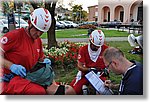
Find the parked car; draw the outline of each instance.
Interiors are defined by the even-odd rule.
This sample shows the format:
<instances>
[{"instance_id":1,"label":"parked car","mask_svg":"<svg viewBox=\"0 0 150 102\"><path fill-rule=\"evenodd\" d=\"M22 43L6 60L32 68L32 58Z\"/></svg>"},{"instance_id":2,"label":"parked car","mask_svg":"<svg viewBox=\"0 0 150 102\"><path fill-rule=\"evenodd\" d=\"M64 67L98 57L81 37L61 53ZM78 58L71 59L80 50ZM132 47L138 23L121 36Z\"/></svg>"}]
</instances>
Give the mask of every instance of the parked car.
<instances>
[{"instance_id":1,"label":"parked car","mask_svg":"<svg viewBox=\"0 0 150 102\"><path fill-rule=\"evenodd\" d=\"M7 33L9 31L8 24L8 20L6 19L0 19L0 23L2 26L1 30L2 28L2 33ZM18 18L14 18L16 19L16 25L15 23L16 29L20 28L24 27L22 28L26 28L28 25L28 23L24 20L20 18L20 27L19 26L19 19Z\"/></svg>"},{"instance_id":2,"label":"parked car","mask_svg":"<svg viewBox=\"0 0 150 102\"><path fill-rule=\"evenodd\" d=\"M100 24L101 27L108 28L116 28L117 26L122 24L122 22L120 21L109 21L111 22L107 22Z\"/></svg>"},{"instance_id":3,"label":"parked car","mask_svg":"<svg viewBox=\"0 0 150 102\"><path fill-rule=\"evenodd\" d=\"M19 26L19 19L17 17L16 19L16 28L20 28L25 28L29 26L27 22L21 18L20 19L20 27Z\"/></svg>"},{"instance_id":4,"label":"parked car","mask_svg":"<svg viewBox=\"0 0 150 102\"><path fill-rule=\"evenodd\" d=\"M1 22L0 23L0 34L3 33L3 26Z\"/></svg>"},{"instance_id":5,"label":"parked car","mask_svg":"<svg viewBox=\"0 0 150 102\"><path fill-rule=\"evenodd\" d=\"M55 24L56 29L61 29L65 28L65 25L60 23L57 21L56 22L56 26Z\"/></svg>"},{"instance_id":6,"label":"parked car","mask_svg":"<svg viewBox=\"0 0 150 102\"><path fill-rule=\"evenodd\" d=\"M3 33L7 33L9 31L8 26L8 21L4 19L1 19L0 22L0 32Z\"/></svg>"},{"instance_id":7,"label":"parked car","mask_svg":"<svg viewBox=\"0 0 150 102\"><path fill-rule=\"evenodd\" d=\"M90 21L87 23L95 26L98 26L98 23L95 21Z\"/></svg>"},{"instance_id":8,"label":"parked car","mask_svg":"<svg viewBox=\"0 0 150 102\"><path fill-rule=\"evenodd\" d=\"M5 18L4 14L0 9L0 19L4 19Z\"/></svg>"},{"instance_id":9,"label":"parked car","mask_svg":"<svg viewBox=\"0 0 150 102\"><path fill-rule=\"evenodd\" d=\"M30 11L26 6L27 10L22 10L20 15L19 13L18 15L18 12L15 12L14 15L16 18L20 16L20 18L25 19L23 20L28 20L30 17Z\"/></svg>"},{"instance_id":10,"label":"parked car","mask_svg":"<svg viewBox=\"0 0 150 102\"><path fill-rule=\"evenodd\" d=\"M64 24L65 28L71 28L71 25L68 23L63 22L65 21L59 21L60 24Z\"/></svg>"},{"instance_id":11,"label":"parked car","mask_svg":"<svg viewBox=\"0 0 150 102\"><path fill-rule=\"evenodd\" d=\"M79 26L86 25L91 25L98 26L98 23L95 21L89 21L81 23L80 22Z\"/></svg>"},{"instance_id":12,"label":"parked car","mask_svg":"<svg viewBox=\"0 0 150 102\"><path fill-rule=\"evenodd\" d=\"M71 27L75 28L78 27L78 24L75 23L71 21L65 21L65 23L67 23L71 25Z\"/></svg>"}]
</instances>

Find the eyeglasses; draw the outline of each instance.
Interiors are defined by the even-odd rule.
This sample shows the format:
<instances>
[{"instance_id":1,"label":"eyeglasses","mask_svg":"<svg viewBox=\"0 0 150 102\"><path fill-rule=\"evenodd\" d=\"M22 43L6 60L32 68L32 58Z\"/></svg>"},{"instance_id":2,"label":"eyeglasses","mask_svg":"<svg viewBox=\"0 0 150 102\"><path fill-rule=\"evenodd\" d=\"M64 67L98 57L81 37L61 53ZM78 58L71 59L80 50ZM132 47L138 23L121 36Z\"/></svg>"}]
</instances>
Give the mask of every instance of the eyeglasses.
<instances>
[{"instance_id":1,"label":"eyeglasses","mask_svg":"<svg viewBox=\"0 0 150 102\"><path fill-rule=\"evenodd\" d=\"M109 63L106 67L106 69L109 69L110 65L111 65L112 61L110 62Z\"/></svg>"}]
</instances>

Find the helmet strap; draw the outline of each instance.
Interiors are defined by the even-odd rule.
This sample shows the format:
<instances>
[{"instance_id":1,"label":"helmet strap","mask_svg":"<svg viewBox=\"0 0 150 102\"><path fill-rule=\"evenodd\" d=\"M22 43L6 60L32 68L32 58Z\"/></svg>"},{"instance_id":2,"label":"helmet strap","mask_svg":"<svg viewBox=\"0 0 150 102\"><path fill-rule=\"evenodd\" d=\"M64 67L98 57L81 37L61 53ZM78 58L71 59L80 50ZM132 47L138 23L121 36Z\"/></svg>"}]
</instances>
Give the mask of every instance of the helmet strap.
<instances>
[{"instance_id":1,"label":"helmet strap","mask_svg":"<svg viewBox=\"0 0 150 102\"><path fill-rule=\"evenodd\" d=\"M31 27L28 28L28 31L30 35L30 30L34 27L31 23Z\"/></svg>"}]
</instances>

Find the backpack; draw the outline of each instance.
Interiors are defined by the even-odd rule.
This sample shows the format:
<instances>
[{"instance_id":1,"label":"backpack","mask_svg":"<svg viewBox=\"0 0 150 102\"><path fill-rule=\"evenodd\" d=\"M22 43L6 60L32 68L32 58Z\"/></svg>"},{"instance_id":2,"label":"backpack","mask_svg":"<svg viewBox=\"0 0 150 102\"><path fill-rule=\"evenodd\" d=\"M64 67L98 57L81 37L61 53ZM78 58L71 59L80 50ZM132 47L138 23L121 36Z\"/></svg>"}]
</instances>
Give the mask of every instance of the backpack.
<instances>
[{"instance_id":1,"label":"backpack","mask_svg":"<svg viewBox=\"0 0 150 102\"><path fill-rule=\"evenodd\" d=\"M26 78L26 79L30 80L30 81L38 84L42 86L46 87L52 84L53 80L55 75L53 70L51 66L50 65L50 64L43 63L39 62L37 62L35 66L27 73Z\"/></svg>"}]
</instances>

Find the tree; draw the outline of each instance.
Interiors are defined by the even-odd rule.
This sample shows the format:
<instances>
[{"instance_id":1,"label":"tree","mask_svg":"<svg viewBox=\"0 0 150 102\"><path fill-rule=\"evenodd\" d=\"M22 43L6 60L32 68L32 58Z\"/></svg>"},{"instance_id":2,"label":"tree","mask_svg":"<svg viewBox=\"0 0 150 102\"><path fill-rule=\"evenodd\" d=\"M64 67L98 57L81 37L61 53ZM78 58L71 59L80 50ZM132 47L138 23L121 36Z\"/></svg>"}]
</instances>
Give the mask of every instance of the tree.
<instances>
[{"instance_id":1,"label":"tree","mask_svg":"<svg viewBox=\"0 0 150 102\"><path fill-rule=\"evenodd\" d=\"M37 5L39 5L33 2L31 2L32 7L35 9L39 8L38 7Z\"/></svg>"},{"instance_id":2,"label":"tree","mask_svg":"<svg viewBox=\"0 0 150 102\"><path fill-rule=\"evenodd\" d=\"M2 4L3 11L5 16L7 16L8 20L8 25L9 31L16 29L15 22L14 9L14 2L12 1L6 2L8 1L3 1Z\"/></svg>"},{"instance_id":3,"label":"tree","mask_svg":"<svg viewBox=\"0 0 150 102\"><path fill-rule=\"evenodd\" d=\"M88 20L87 16L87 14L88 16L87 11L83 10L82 13L82 19L83 21L87 21Z\"/></svg>"},{"instance_id":4,"label":"tree","mask_svg":"<svg viewBox=\"0 0 150 102\"><path fill-rule=\"evenodd\" d=\"M70 2L68 5L71 6L72 11L72 15L73 21L77 21L75 22L79 21L80 21L80 22L84 20L85 21L87 21L87 11L83 10L82 5L79 5L73 4L73 0L71 1Z\"/></svg>"},{"instance_id":5,"label":"tree","mask_svg":"<svg viewBox=\"0 0 150 102\"><path fill-rule=\"evenodd\" d=\"M81 21L82 17L82 8L83 10L82 5L74 5L73 7L72 5L72 9L73 17L74 21Z\"/></svg>"},{"instance_id":6,"label":"tree","mask_svg":"<svg viewBox=\"0 0 150 102\"><path fill-rule=\"evenodd\" d=\"M8 8L9 8L9 6L8 2L2 2L2 7L4 15L6 16L8 12L9 13L10 12Z\"/></svg>"},{"instance_id":7,"label":"tree","mask_svg":"<svg viewBox=\"0 0 150 102\"><path fill-rule=\"evenodd\" d=\"M58 47L55 34L55 29L56 21L54 17L55 15L55 13L56 1L50 1L45 3L45 8L49 10L51 14L52 18L52 23L50 28L47 33L48 39L48 49L49 49L54 46Z\"/></svg>"}]
</instances>

